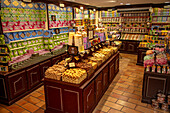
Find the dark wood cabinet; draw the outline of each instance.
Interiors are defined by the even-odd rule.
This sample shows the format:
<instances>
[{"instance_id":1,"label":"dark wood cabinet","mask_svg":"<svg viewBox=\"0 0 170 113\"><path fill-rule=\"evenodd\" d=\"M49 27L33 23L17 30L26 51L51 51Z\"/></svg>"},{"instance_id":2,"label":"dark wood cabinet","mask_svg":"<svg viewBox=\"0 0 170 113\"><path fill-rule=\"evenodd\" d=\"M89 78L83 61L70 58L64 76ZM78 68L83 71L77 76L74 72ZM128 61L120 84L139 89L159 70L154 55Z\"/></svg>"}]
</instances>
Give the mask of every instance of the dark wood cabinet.
<instances>
[{"instance_id":1,"label":"dark wood cabinet","mask_svg":"<svg viewBox=\"0 0 170 113\"><path fill-rule=\"evenodd\" d=\"M119 71L119 57L118 55L115 61L115 76Z\"/></svg>"},{"instance_id":2,"label":"dark wood cabinet","mask_svg":"<svg viewBox=\"0 0 170 113\"><path fill-rule=\"evenodd\" d=\"M27 91L27 84L26 71L25 70L18 73L11 75L13 76L8 76L9 85L10 93L11 91L10 96L11 100L12 99L18 96Z\"/></svg>"},{"instance_id":3,"label":"dark wood cabinet","mask_svg":"<svg viewBox=\"0 0 170 113\"><path fill-rule=\"evenodd\" d=\"M126 51L126 48L127 46L125 41L122 41L122 44L119 50L124 51Z\"/></svg>"},{"instance_id":4,"label":"dark wood cabinet","mask_svg":"<svg viewBox=\"0 0 170 113\"><path fill-rule=\"evenodd\" d=\"M151 99L156 98L156 95L159 91L166 95L169 94L170 90L169 91L170 83L170 75L166 74L162 74L149 72L145 72L144 75L143 82L142 97L142 102L151 103Z\"/></svg>"},{"instance_id":5,"label":"dark wood cabinet","mask_svg":"<svg viewBox=\"0 0 170 113\"><path fill-rule=\"evenodd\" d=\"M52 65L56 64L61 61L62 57L61 59L61 56L56 56L58 57L52 58Z\"/></svg>"},{"instance_id":6,"label":"dark wood cabinet","mask_svg":"<svg viewBox=\"0 0 170 113\"><path fill-rule=\"evenodd\" d=\"M116 61L118 62L119 60L116 60L119 58L119 54L117 51L117 53L113 55L99 67L96 70L90 78L85 79L85 81L80 84L75 84L59 81L46 78L44 80L45 95L46 101L46 113L92 113L93 110L98 103L105 92L109 86L115 76L115 69L117 70L119 67L118 63L117 64L116 63L117 67L115 67L115 63ZM107 78L111 77L111 79L110 80Z\"/></svg>"},{"instance_id":7,"label":"dark wood cabinet","mask_svg":"<svg viewBox=\"0 0 170 113\"><path fill-rule=\"evenodd\" d=\"M115 60L111 60L113 61L109 64L109 82L113 82L112 81L115 76Z\"/></svg>"},{"instance_id":8,"label":"dark wood cabinet","mask_svg":"<svg viewBox=\"0 0 170 113\"><path fill-rule=\"evenodd\" d=\"M89 86L88 85L86 89L85 87L84 94L84 98L83 96L84 100L84 113L89 113L93 106L94 106L95 102L95 97L94 84L94 80Z\"/></svg>"},{"instance_id":9,"label":"dark wood cabinet","mask_svg":"<svg viewBox=\"0 0 170 113\"><path fill-rule=\"evenodd\" d=\"M137 48L139 45L140 41L130 40L121 40L122 42L122 44L119 50L122 52L126 53L137 54Z\"/></svg>"},{"instance_id":10,"label":"dark wood cabinet","mask_svg":"<svg viewBox=\"0 0 170 113\"><path fill-rule=\"evenodd\" d=\"M96 94L95 92L96 96L96 101L98 101L100 97L102 92L103 92L103 85L102 72L101 72L95 80L95 88L96 92L95 90Z\"/></svg>"},{"instance_id":11,"label":"dark wood cabinet","mask_svg":"<svg viewBox=\"0 0 170 113\"><path fill-rule=\"evenodd\" d=\"M42 63L40 63L40 70L41 74L40 72L41 78L42 79L43 79L45 75L45 71L50 67L51 67L51 60L47 60L49 61L46 61Z\"/></svg>"},{"instance_id":12,"label":"dark wood cabinet","mask_svg":"<svg viewBox=\"0 0 170 113\"><path fill-rule=\"evenodd\" d=\"M30 89L35 86L39 84L41 82L40 77L40 70L39 65L37 65L27 70L28 84L28 88Z\"/></svg>"},{"instance_id":13,"label":"dark wood cabinet","mask_svg":"<svg viewBox=\"0 0 170 113\"><path fill-rule=\"evenodd\" d=\"M103 70L103 90L105 90L107 88L108 84L108 77L109 73L108 70L108 66L106 66Z\"/></svg>"},{"instance_id":14,"label":"dark wood cabinet","mask_svg":"<svg viewBox=\"0 0 170 113\"><path fill-rule=\"evenodd\" d=\"M137 65L143 65L144 59L145 55L146 57L146 50L147 52L148 48L139 48L138 46L138 52L137 61Z\"/></svg>"}]
</instances>

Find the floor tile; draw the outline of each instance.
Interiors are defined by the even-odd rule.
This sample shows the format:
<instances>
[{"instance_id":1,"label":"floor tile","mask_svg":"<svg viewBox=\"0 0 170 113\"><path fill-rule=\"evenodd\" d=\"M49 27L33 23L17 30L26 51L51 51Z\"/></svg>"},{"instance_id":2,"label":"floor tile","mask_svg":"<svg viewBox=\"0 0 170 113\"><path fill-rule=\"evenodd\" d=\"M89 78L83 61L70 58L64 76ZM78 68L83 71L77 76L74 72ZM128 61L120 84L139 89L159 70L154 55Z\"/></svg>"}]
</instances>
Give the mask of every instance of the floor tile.
<instances>
[{"instance_id":1,"label":"floor tile","mask_svg":"<svg viewBox=\"0 0 170 113\"><path fill-rule=\"evenodd\" d=\"M128 99L128 97L124 96L114 93L111 95L111 96L118 99L127 101Z\"/></svg>"},{"instance_id":2,"label":"floor tile","mask_svg":"<svg viewBox=\"0 0 170 113\"><path fill-rule=\"evenodd\" d=\"M44 113L44 110L40 108L40 109L37 110L33 113Z\"/></svg>"},{"instance_id":3,"label":"floor tile","mask_svg":"<svg viewBox=\"0 0 170 113\"><path fill-rule=\"evenodd\" d=\"M120 111L122 111L126 113L142 113L142 112L134 110L135 109L126 108L128 107L122 107L124 108ZM149 112L148 111L148 113L149 113Z\"/></svg>"},{"instance_id":4,"label":"floor tile","mask_svg":"<svg viewBox=\"0 0 170 113\"><path fill-rule=\"evenodd\" d=\"M40 102L36 104L36 106L41 107L46 104L45 103L44 101L40 101Z\"/></svg>"},{"instance_id":5,"label":"floor tile","mask_svg":"<svg viewBox=\"0 0 170 113\"><path fill-rule=\"evenodd\" d=\"M121 110L123 106L122 105L118 105L118 104L107 101L106 101L104 105L105 105L118 110Z\"/></svg>"},{"instance_id":6,"label":"floor tile","mask_svg":"<svg viewBox=\"0 0 170 113\"><path fill-rule=\"evenodd\" d=\"M137 106L135 110L136 110L147 113L160 113L158 111L152 110L141 106Z\"/></svg>"},{"instance_id":7,"label":"floor tile","mask_svg":"<svg viewBox=\"0 0 170 113\"><path fill-rule=\"evenodd\" d=\"M136 107L136 104L132 104L132 103L126 101L118 100L116 103L133 109Z\"/></svg>"},{"instance_id":8,"label":"floor tile","mask_svg":"<svg viewBox=\"0 0 170 113\"><path fill-rule=\"evenodd\" d=\"M30 112L26 110L25 110L22 112L20 113L32 113Z\"/></svg>"},{"instance_id":9,"label":"floor tile","mask_svg":"<svg viewBox=\"0 0 170 113\"><path fill-rule=\"evenodd\" d=\"M46 96L42 95L38 97L37 98L44 101L45 101L45 97Z\"/></svg>"},{"instance_id":10,"label":"floor tile","mask_svg":"<svg viewBox=\"0 0 170 113\"><path fill-rule=\"evenodd\" d=\"M40 108L30 103L26 103L28 104L24 104L22 107L31 112L34 112Z\"/></svg>"},{"instance_id":11,"label":"floor tile","mask_svg":"<svg viewBox=\"0 0 170 113\"><path fill-rule=\"evenodd\" d=\"M0 113L12 113L10 111L4 108L2 108L1 110L0 108Z\"/></svg>"},{"instance_id":12,"label":"floor tile","mask_svg":"<svg viewBox=\"0 0 170 113\"><path fill-rule=\"evenodd\" d=\"M28 103L26 100L22 99L16 102L16 104L20 106L22 106L27 103Z\"/></svg>"},{"instance_id":13,"label":"floor tile","mask_svg":"<svg viewBox=\"0 0 170 113\"><path fill-rule=\"evenodd\" d=\"M125 92L122 94L127 97L140 100L141 98L141 96L135 95L131 93L127 93Z\"/></svg>"},{"instance_id":14,"label":"floor tile","mask_svg":"<svg viewBox=\"0 0 170 113\"><path fill-rule=\"evenodd\" d=\"M113 109L110 109L108 113L123 113L123 112Z\"/></svg>"},{"instance_id":15,"label":"floor tile","mask_svg":"<svg viewBox=\"0 0 170 113\"><path fill-rule=\"evenodd\" d=\"M115 103L118 99L114 98L110 96L107 98L107 102L108 101Z\"/></svg>"},{"instance_id":16,"label":"floor tile","mask_svg":"<svg viewBox=\"0 0 170 113\"><path fill-rule=\"evenodd\" d=\"M35 96L33 97L38 97L42 95L41 93L34 91L36 92L34 92L29 95Z\"/></svg>"},{"instance_id":17,"label":"floor tile","mask_svg":"<svg viewBox=\"0 0 170 113\"><path fill-rule=\"evenodd\" d=\"M135 99L129 98L128 101L129 102L139 105L146 107L148 105L146 103L142 103L141 100L137 100Z\"/></svg>"},{"instance_id":18,"label":"floor tile","mask_svg":"<svg viewBox=\"0 0 170 113\"><path fill-rule=\"evenodd\" d=\"M25 98L25 100L33 104L36 104L40 102L40 100L32 96L28 96L30 97Z\"/></svg>"},{"instance_id":19,"label":"floor tile","mask_svg":"<svg viewBox=\"0 0 170 113\"><path fill-rule=\"evenodd\" d=\"M99 105L98 107L97 105L97 109L103 111L104 112L108 112L110 109L110 107L104 105L104 106Z\"/></svg>"},{"instance_id":20,"label":"floor tile","mask_svg":"<svg viewBox=\"0 0 170 113\"><path fill-rule=\"evenodd\" d=\"M122 87L118 87L117 90L125 91L126 92L133 93L134 91L135 90L127 89Z\"/></svg>"},{"instance_id":21,"label":"floor tile","mask_svg":"<svg viewBox=\"0 0 170 113\"><path fill-rule=\"evenodd\" d=\"M19 113L24 111L24 109L19 106L15 104L12 105L7 107L8 111L9 110L13 113Z\"/></svg>"}]
</instances>

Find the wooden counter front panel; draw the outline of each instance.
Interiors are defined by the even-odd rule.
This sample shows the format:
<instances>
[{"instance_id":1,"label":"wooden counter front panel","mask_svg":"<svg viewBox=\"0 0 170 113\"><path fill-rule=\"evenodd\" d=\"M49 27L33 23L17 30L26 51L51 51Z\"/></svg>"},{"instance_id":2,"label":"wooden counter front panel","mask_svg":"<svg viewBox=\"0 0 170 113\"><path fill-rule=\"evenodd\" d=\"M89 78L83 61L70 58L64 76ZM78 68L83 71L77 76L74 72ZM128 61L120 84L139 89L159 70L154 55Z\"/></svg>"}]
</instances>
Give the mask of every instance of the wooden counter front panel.
<instances>
[{"instance_id":1,"label":"wooden counter front panel","mask_svg":"<svg viewBox=\"0 0 170 113\"><path fill-rule=\"evenodd\" d=\"M122 44L120 48L121 51L126 51L126 46L127 48L126 43L127 42L122 41Z\"/></svg>"},{"instance_id":2,"label":"wooden counter front panel","mask_svg":"<svg viewBox=\"0 0 170 113\"><path fill-rule=\"evenodd\" d=\"M7 98L7 93L6 89L5 78L0 78L0 98Z\"/></svg>"},{"instance_id":3,"label":"wooden counter front panel","mask_svg":"<svg viewBox=\"0 0 170 113\"><path fill-rule=\"evenodd\" d=\"M48 61L41 63L40 64L40 69L41 75L41 79L43 79L45 75L45 71L50 67L51 67L51 60L48 60Z\"/></svg>"},{"instance_id":4,"label":"wooden counter front panel","mask_svg":"<svg viewBox=\"0 0 170 113\"><path fill-rule=\"evenodd\" d=\"M89 84L84 90L84 97L83 95L84 102L83 100L84 104L84 113L89 113L90 111L93 107L95 103L95 96L94 85L94 81L91 81L93 82Z\"/></svg>"},{"instance_id":5,"label":"wooden counter front panel","mask_svg":"<svg viewBox=\"0 0 170 113\"><path fill-rule=\"evenodd\" d=\"M102 75L102 71L95 80L95 91L96 97L96 101L98 101L98 100L101 95L103 91L103 84Z\"/></svg>"},{"instance_id":6,"label":"wooden counter front panel","mask_svg":"<svg viewBox=\"0 0 170 113\"><path fill-rule=\"evenodd\" d=\"M107 88L108 84L108 72L109 74L108 70L108 66L106 66L103 71L103 90L105 90Z\"/></svg>"},{"instance_id":7,"label":"wooden counter front panel","mask_svg":"<svg viewBox=\"0 0 170 113\"><path fill-rule=\"evenodd\" d=\"M119 56L117 56L115 62L115 76L119 71Z\"/></svg>"},{"instance_id":8,"label":"wooden counter front panel","mask_svg":"<svg viewBox=\"0 0 170 113\"><path fill-rule=\"evenodd\" d=\"M46 85L46 93L47 91L46 96L47 97L49 98L46 100L46 105L47 103L46 107L47 105L47 109L53 109L54 110L63 112L63 106L62 93L62 89L60 87L50 86Z\"/></svg>"},{"instance_id":9,"label":"wooden counter front panel","mask_svg":"<svg viewBox=\"0 0 170 113\"><path fill-rule=\"evenodd\" d=\"M26 92L27 90L27 81L26 74L25 70L23 71L22 71L11 76L8 76L9 85L10 95L11 100L12 99Z\"/></svg>"},{"instance_id":10,"label":"wooden counter front panel","mask_svg":"<svg viewBox=\"0 0 170 113\"><path fill-rule=\"evenodd\" d=\"M59 56L52 59L52 65L56 64L61 61L61 57Z\"/></svg>"},{"instance_id":11,"label":"wooden counter front panel","mask_svg":"<svg viewBox=\"0 0 170 113\"><path fill-rule=\"evenodd\" d=\"M39 84L41 80L40 79L40 72L39 65L37 65L27 70L28 84L29 84L28 87L30 89L35 86Z\"/></svg>"},{"instance_id":12,"label":"wooden counter front panel","mask_svg":"<svg viewBox=\"0 0 170 113\"><path fill-rule=\"evenodd\" d=\"M112 60L110 64L109 65L109 83L112 82L112 81L115 76L115 60Z\"/></svg>"},{"instance_id":13,"label":"wooden counter front panel","mask_svg":"<svg viewBox=\"0 0 170 113\"><path fill-rule=\"evenodd\" d=\"M80 113L80 95L78 91L71 90L65 89L63 91L63 99L64 109L64 113Z\"/></svg>"}]
</instances>

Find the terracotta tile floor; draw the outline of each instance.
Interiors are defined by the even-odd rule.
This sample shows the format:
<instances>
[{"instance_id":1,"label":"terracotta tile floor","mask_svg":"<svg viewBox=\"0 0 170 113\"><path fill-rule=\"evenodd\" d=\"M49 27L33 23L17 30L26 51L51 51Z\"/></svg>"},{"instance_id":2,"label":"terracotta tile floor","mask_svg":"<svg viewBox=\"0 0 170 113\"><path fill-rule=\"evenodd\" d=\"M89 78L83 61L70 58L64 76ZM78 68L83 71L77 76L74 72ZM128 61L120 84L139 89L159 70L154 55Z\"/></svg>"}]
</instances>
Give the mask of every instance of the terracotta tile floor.
<instances>
[{"instance_id":1,"label":"terracotta tile floor","mask_svg":"<svg viewBox=\"0 0 170 113\"><path fill-rule=\"evenodd\" d=\"M120 70L116 77L112 83L109 87L105 94L100 101L97 106L93 113L170 113L170 112L165 112L162 110L156 110L152 109L151 105L143 103L141 103L142 89L143 72L144 68L142 66L138 66L136 65L137 57L136 55L126 54L121 54L122 58L121 60L120 58ZM45 109L44 86L43 88L43 86L38 89L22 99L10 106L5 106L7 105L0 104L0 113L43 113Z\"/></svg>"}]
</instances>

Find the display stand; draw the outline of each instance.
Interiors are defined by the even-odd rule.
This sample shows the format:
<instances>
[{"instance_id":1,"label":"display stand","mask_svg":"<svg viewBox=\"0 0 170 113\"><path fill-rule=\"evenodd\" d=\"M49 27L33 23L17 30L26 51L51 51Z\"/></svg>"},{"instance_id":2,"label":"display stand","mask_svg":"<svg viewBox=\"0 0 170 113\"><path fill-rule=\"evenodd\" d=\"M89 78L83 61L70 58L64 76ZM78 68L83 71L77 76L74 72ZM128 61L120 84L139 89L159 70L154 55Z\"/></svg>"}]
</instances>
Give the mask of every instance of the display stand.
<instances>
[{"instance_id":1,"label":"display stand","mask_svg":"<svg viewBox=\"0 0 170 113\"><path fill-rule=\"evenodd\" d=\"M67 113L65 112L74 113L92 113L93 110L96 106L112 81L115 77L119 70L119 54L118 52L113 55L107 60L98 67L94 72L89 79L84 79L86 80L82 82L82 84L75 85L75 84L63 82L61 81L53 80L45 78L44 83L45 92L46 106L46 113L51 113L53 112L58 113L56 112L63 113Z\"/></svg>"}]
</instances>

